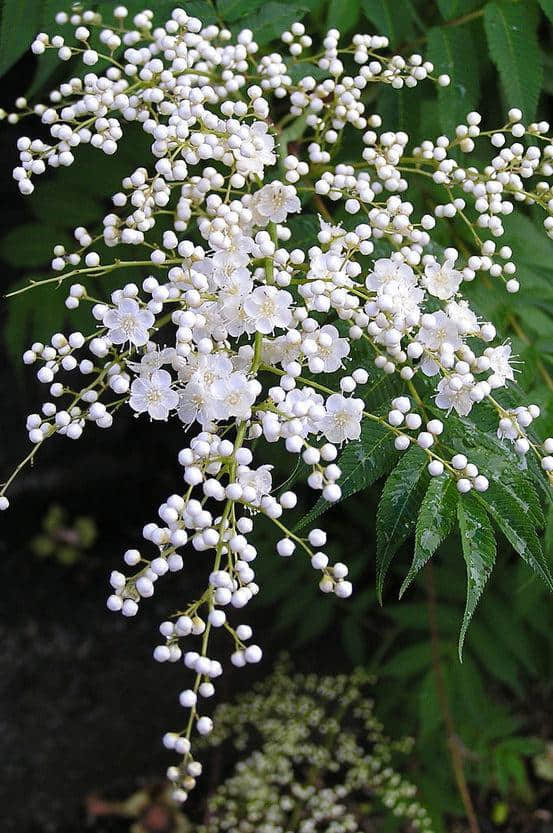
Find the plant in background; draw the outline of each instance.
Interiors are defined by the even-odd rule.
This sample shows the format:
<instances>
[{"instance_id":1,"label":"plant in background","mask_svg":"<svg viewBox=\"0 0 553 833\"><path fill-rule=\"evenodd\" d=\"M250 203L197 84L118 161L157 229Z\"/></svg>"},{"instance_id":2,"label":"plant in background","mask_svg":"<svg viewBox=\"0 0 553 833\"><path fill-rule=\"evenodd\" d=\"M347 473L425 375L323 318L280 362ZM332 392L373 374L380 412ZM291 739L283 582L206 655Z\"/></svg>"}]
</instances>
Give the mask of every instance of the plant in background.
<instances>
[{"instance_id":1,"label":"plant in background","mask_svg":"<svg viewBox=\"0 0 553 833\"><path fill-rule=\"evenodd\" d=\"M280 663L272 675L236 703L219 705L215 711L216 727L206 744L217 747L230 742L239 758L233 771L208 800L205 821L196 829L202 833L225 831L253 833L264 830L292 830L302 833L321 831L336 833L352 833L369 829L381 829L379 822L391 815L407 821L409 829L428 831L432 829L430 816L416 798L416 789L395 766L396 758L410 754L412 740L391 741L384 735L382 726L373 713L372 689L376 681L362 669L349 675L329 676L293 674L287 663ZM168 775L179 777L175 767Z\"/></svg>"},{"instance_id":2,"label":"plant in background","mask_svg":"<svg viewBox=\"0 0 553 833\"><path fill-rule=\"evenodd\" d=\"M259 833L276 830L292 830L296 833L351 833L389 829L429 831L434 830L428 812L418 798L416 787L403 775L403 769L410 765L413 739L389 740L374 713L373 694L376 679L363 670L332 676L293 673L289 660L282 658L270 676L234 702L216 707L214 732L199 743L205 757L219 760L215 766L230 773L195 810L189 813L156 785L142 789L123 801L108 801L93 795L87 801L88 812L92 817L115 816L140 819L130 830L143 833L161 821L175 826L175 831L203 833ZM169 777L180 778L178 767L169 769Z\"/></svg>"},{"instance_id":3,"label":"plant in background","mask_svg":"<svg viewBox=\"0 0 553 833\"><path fill-rule=\"evenodd\" d=\"M42 532L31 540L30 545L31 551L40 558L53 557L62 564L71 565L77 562L82 556L95 542L97 535L96 526L92 518L78 516L69 524L67 512L61 506L53 505L49 509L42 522Z\"/></svg>"},{"instance_id":4,"label":"plant in background","mask_svg":"<svg viewBox=\"0 0 553 833\"><path fill-rule=\"evenodd\" d=\"M35 342L23 356L49 390L48 400L26 422L33 448L1 488L1 509L14 477L52 435L78 439L91 425L108 429L121 406L156 423L170 418L200 431L178 455L185 486L167 498L143 533L155 557L130 548L123 557L132 574L113 571L108 608L133 617L164 574L183 570L186 544L207 555L205 591L160 627L163 641L154 651L156 661L183 662L194 674L192 686L179 696L188 713L183 731L167 733L163 742L183 757L178 768L170 770L176 797L183 801L201 769L192 751L192 731L207 736L214 726L203 710L223 669L211 646L216 631L227 636L234 666L261 661L249 624L236 624L229 612L245 607L259 590L251 564L258 554L250 539L255 521L264 517L279 529L278 555L309 558L323 592L346 598L353 592L345 563L329 561L324 530L301 531L332 505L389 473L377 512L377 592L381 596L386 573L401 544L413 533L416 551L402 593L450 533L458 528L467 572L467 595L458 650L496 559L494 525L551 589L553 579L537 533L553 475L553 440L533 433L540 409L513 385L516 364L510 344L498 338L494 324L478 315L464 292L472 283L505 287L508 299L518 291L517 256L510 245L509 216L529 205L540 209L546 236L553 236L552 145L547 121L525 123L517 107L497 129L485 129L476 110L451 132L410 145L406 131L389 128L369 108L375 84L406 94L428 77L445 90L451 80L418 54L389 54L386 36L359 33L347 41L331 28L317 45L299 20L282 32L280 51L260 51L255 32L243 28L234 36L221 22L206 25L180 8L155 25L151 11L137 14L127 26L127 8L118 5L107 22L95 11L59 12L57 23L74 27L76 46L60 35L39 34L31 46L36 55L54 49L62 61L80 57L86 71L63 82L43 105L20 103L21 115L37 115L52 139L19 138L20 164L13 173L23 195L48 168L71 167L83 144L113 156L123 144L128 123L137 123L150 140L143 159L119 182L101 232L77 226L74 246L55 245L50 285L70 284L65 306L71 311L90 303L94 325L88 333L53 334L50 344ZM298 501L291 488L276 496L266 445L278 442L301 466L319 500L295 530L280 518ZM111 278L130 268L135 279L111 290L109 300L94 296L87 279ZM440 197L427 209L420 196L426 184Z\"/></svg>"},{"instance_id":5,"label":"plant in background","mask_svg":"<svg viewBox=\"0 0 553 833\"><path fill-rule=\"evenodd\" d=\"M412 598L380 608L375 604L370 553L372 527L367 534L366 516L373 511L364 494L358 494L341 506L341 512L328 513L328 532L341 548L340 557L348 560L356 591L346 607L337 602L322 606L318 617L305 618L305 614L317 601L301 561L295 559L286 572L278 571L269 560L258 564L259 583L264 589L259 603L278 612L277 623L282 639L296 656L316 653L321 645L335 645L334 654L352 664L361 663L378 676L378 689L387 693L377 700L377 714L385 725L394 725L396 731L417 736L413 754L417 785L437 831L451 831L452 818L464 813L456 781L461 776L474 796L478 818L494 813L495 804L513 820L519 806L522 816L531 812L530 807L547 807L547 793L532 776L532 757L544 750L544 742L552 736L548 717L553 675L553 654L550 640L551 620L548 591L538 579L529 575L524 563L515 564L505 553L471 627L460 664L458 656L458 630L465 603L461 541L452 536L439 548L437 562L418 575ZM436 760L445 761L454 753L456 770L446 765L436 768ZM401 582L401 565L393 564L394 581ZM258 549L271 545L270 540L258 541ZM348 530L347 540L339 541L343 528Z\"/></svg>"}]
</instances>

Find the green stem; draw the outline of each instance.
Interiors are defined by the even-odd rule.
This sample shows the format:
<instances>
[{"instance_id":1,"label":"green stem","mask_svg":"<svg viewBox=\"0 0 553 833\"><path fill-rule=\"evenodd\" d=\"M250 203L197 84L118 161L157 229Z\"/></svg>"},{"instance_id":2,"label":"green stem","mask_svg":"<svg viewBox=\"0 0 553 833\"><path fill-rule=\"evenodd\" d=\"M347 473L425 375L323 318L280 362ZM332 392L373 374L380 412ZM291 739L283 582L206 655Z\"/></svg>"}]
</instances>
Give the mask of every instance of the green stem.
<instances>
[{"instance_id":1,"label":"green stem","mask_svg":"<svg viewBox=\"0 0 553 833\"><path fill-rule=\"evenodd\" d=\"M440 28L447 28L461 26L471 22L483 16L484 15L485 7L483 7L474 11L442 23ZM406 44L402 44L399 48L401 52L409 51L413 48L426 42L427 38L427 33Z\"/></svg>"}]
</instances>

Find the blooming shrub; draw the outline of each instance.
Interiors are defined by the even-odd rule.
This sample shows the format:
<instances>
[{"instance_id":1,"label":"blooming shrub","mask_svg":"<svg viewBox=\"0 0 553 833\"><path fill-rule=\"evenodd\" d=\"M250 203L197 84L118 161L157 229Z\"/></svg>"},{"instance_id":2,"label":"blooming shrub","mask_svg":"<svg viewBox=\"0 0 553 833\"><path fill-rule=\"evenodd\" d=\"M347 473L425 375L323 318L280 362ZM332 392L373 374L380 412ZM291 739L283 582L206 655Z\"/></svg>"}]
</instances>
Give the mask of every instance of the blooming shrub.
<instances>
[{"instance_id":1,"label":"blooming shrub","mask_svg":"<svg viewBox=\"0 0 553 833\"><path fill-rule=\"evenodd\" d=\"M299 833L347 833L365 830L366 821L389 813L409 821L411 829L431 831L431 817L417 799L415 787L396 769L396 759L408 756L412 748L412 740L389 741L373 712L372 687L375 681L366 672L359 670L350 675L328 676L292 674L286 663L280 663L275 672L252 692L240 697L239 703L221 704L215 711L216 727L208 740L210 747L232 743L238 756L238 762L231 774L214 792L208 802L206 820L198 829L199 833L217 833L222 830L249 833L277 830L293 830ZM171 768L168 775L178 777L178 768Z\"/></svg>"},{"instance_id":2,"label":"blooming shrub","mask_svg":"<svg viewBox=\"0 0 553 833\"><path fill-rule=\"evenodd\" d=\"M279 529L278 555L310 558L322 591L346 599L352 592L347 565L330 561L322 528L300 531L329 507L388 473L377 515L377 580L380 595L387 569L401 544L415 532L415 555L402 592L458 523L467 567L467 601L459 647L495 560L494 522L524 560L553 588L553 580L535 529L543 524L541 502L553 476L553 438L539 440L532 429L540 408L524 401L516 387L511 349L471 303L471 282L502 283L509 294L517 293L516 259L505 237L504 217L529 204L544 210L544 232L553 237L552 146L547 122L524 124L520 110L510 109L505 125L486 131L473 111L452 135L429 139L409 150L409 137L367 110L370 89L375 82L407 90L428 79L444 87L450 82L419 55L388 55L386 37L360 34L341 46L339 31L330 29L317 52L300 22L282 34L283 52L260 55L254 33L207 25L177 8L162 25L146 10L126 26L127 9L117 6L109 23L93 11L56 16L59 24L72 23L78 47L58 35L39 34L31 47L37 55L54 48L62 61L79 54L88 71L61 84L45 106L19 102L21 114L36 114L51 132L51 142L21 136L15 179L26 196L47 167L71 166L82 143L116 154L127 123L137 123L151 139L150 157L123 179L100 234L77 227L75 251L54 247L52 285L68 284L67 309L90 303L94 323L89 333L53 334L50 344L34 343L23 356L49 390L48 400L26 422L33 450L1 487L0 508L8 508L7 491L18 472L53 434L77 440L88 427L109 428L122 405L152 422L174 419L197 432L177 456L185 483L158 508L159 521L146 524L142 534L155 556L132 548L123 555L130 574L112 571L108 609L133 617L163 575L183 570L186 545L206 554L206 588L198 598L160 626L162 640L153 653L158 662L184 662L194 681L179 697L188 714L182 731L166 733L164 744L181 756L174 794L183 801L200 770L192 749L193 731L206 736L214 727L204 705L223 669L209 642L217 629L228 635L232 664L258 663L263 655L247 623L237 623L233 609L244 608L259 591L252 564L258 554L249 537L257 520L265 517ZM294 529L281 518L298 503L294 490L277 490L263 449L278 441L320 497L309 514ZM109 301L95 298L82 280L108 277L130 267L140 282L112 289ZM427 180L439 197L425 210L417 179Z\"/></svg>"}]
</instances>

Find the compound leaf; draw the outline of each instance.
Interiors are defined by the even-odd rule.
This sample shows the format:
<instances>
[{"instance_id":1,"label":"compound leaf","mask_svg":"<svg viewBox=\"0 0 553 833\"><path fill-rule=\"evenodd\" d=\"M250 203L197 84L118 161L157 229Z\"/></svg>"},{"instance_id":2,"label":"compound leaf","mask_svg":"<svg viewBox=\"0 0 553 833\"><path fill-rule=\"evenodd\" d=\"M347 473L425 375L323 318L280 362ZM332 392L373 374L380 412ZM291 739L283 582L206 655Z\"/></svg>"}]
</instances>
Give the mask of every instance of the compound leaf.
<instances>
[{"instance_id":1,"label":"compound leaf","mask_svg":"<svg viewBox=\"0 0 553 833\"><path fill-rule=\"evenodd\" d=\"M415 577L432 556L438 547L451 532L455 519L455 510L458 498L458 493L454 479L446 476L432 478L423 500L416 525L415 550L412 565L402 585L400 592L401 597Z\"/></svg>"},{"instance_id":2,"label":"compound leaf","mask_svg":"<svg viewBox=\"0 0 553 833\"><path fill-rule=\"evenodd\" d=\"M472 494L468 494L459 500L457 507L457 514L461 537L462 549L467 571L467 594L458 647L460 660L462 657L462 649L468 627L486 583L492 571L496 554L496 545L494 532L485 509Z\"/></svg>"},{"instance_id":3,"label":"compound leaf","mask_svg":"<svg viewBox=\"0 0 553 833\"><path fill-rule=\"evenodd\" d=\"M377 513L377 594L381 600L384 579L391 560L401 545L409 536L414 529L418 507L428 483L427 456L420 448L413 446L402 458L387 480L382 493Z\"/></svg>"},{"instance_id":4,"label":"compound leaf","mask_svg":"<svg viewBox=\"0 0 553 833\"><path fill-rule=\"evenodd\" d=\"M365 420L362 425L361 435L359 440L348 443L337 462L343 474L339 481L342 492L342 499L349 497L372 484L392 467L395 459L394 454L393 435L391 431L377 422ZM333 505L321 498L300 522L297 528L301 529L330 508Z\"/></svg>"},{"instance_id":5,"label":"compound leaf","mask_svg":"<svg viewBox=\"0 0 553 833\"><path fill-rule=\"evenodd\" d=\"M536 29L537 17L532 12L535 8L533 3L513 3L508 0L496 0L485 5L484 13L484 26L491 56L499 72L508 106L524 108L524 114L528 120L534 119L543 77L542 62Z\"/></svg>"}]
</instances>

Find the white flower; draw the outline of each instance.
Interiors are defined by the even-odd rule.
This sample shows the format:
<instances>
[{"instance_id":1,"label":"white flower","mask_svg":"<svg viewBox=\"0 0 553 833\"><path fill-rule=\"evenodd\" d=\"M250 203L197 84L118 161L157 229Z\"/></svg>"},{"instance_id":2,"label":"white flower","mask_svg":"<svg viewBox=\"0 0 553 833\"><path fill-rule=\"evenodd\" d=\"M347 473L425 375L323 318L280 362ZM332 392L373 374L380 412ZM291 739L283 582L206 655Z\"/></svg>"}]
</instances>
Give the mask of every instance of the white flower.
<instances>
[{"instance_id":1,"label":"white flower","mask_svg":"<svg viewBox=\"0 0 553 833\"><path fill-rule=\"evenodd\" d=\"M509 416L505 416L499 421L499 425L497 431L497 437L500 439L507 439L513 442L517 440L520 434L520 430L517 419L517 414L513 411L508 411Z\"/></svg>"},{"instance_id":2,"label":"white flower","mask_svg":"<svg viewBox=\"0 0 553 833\"><path fill-rule=\"evenodd\" d=\"M301 204L293 185L285 185L278 181L274 181L258 190L253 196L251 206L254 224L258 226L266 226L269 222L282 223L286 220L288 214L300 212Z\"/></svg>"},{"instance_id":3,"label":"white flower","mask_svg":"<svg viewBox=\"0 0 553 833\"><path fill-rule=\"evenodd\" d=\"M404 279L395 279L384 282L379 288L377 294L378 298L386 298L391 307L390 312L395 316L399 317L398 325L402 328L407 324L407 326L413 326L418 323L421 314L420 309L420 305L424 299L424 291L408 280Z\"/></svg>"},{"instance_id":4,"label":"white flower","mask_svg":"<svg viewBox=\"0 0 553 833\"><path fill-rule=\"evenodd\" d=\"M256 380L249 380L243 373L235 372L229 376L215 381L211 386L209 391L213 398L213 406L216 420L226 420L231 417L235 417L241 420L249 419L251 415L251 407L261 390L261 384Z\"/></svg>"},{"instance_id":5,"label":"white flower","mask_svg":"<svg viewBox=\"0 0 553 833\"><path fill-rule=\"evenodd\" d=\"M273 136L268 131L268 125L257 120L251 126L242 124L240 134L242 141L238 148L233 148L232 152L236 161L237 171L245 176L254 176L263 177L265 166L273 166L276 162L276 157L273 151L275 143Z\"/></svg>"},{"instance_id":6,"label":"white flower","mask_svg":"<svg viewBox=\"0 0 553 833\"><path fill-rule=\"evenodd\" d=\"M213 264L215 268L215 274L223 272L229 272L240 267L244 267L248 265L250 261L250 255L254 246L254 242L252 238L241 233L236 233L225 237L224 245L217 249L213 257Z\"/></svg>"},{"instance_id":7,"label":"white flower","mask_svg":"<svg viewBox=\"0 0 553 833\"><path fill-rule=\"evenodd\" d=\"M233 271L227 278L224 285L219 292L219 303L218 308L223 319L229 335L236 338L245 332L248 315L244 309L244 301L251 292L253 287L253 283L249 271L243 267Z\"/></svg>"},{"instance_id":8,"label":"white flower","mask_svg":"<svg viewBox=\"0 0 553 833\"><path fill-rule=\"evenodd\" d=\"M425 277L422 282L430 294L442 300L446 300L455 295L458 290L463 278L462 272L453 268L453 260L446 260L442 265L435 263L428 264L425 268Z\"/></svg>"},{"instance_id":9,"label":"white flower","mask_svg":"<svg viewBox=\"0 0 553 833\"><path fill-rule=\"evenodd\" d=\"M345 244L345 237L347 233L346 229L342 228L341 224L335 225L334 223L328 222L319 214L318 215L320 230L326 237L327 234L332 241L331 245L334 251L341 251Z\"/></svg>"},{"instance_id":10,"label":"white flower","mask_svg":"<svg viewBox=\"0 0 553 833\"><path fill-rule=\"evenodd\" d=\"M190 380L198 384L203 388L207 389L215 380L230 375L233 371L233 366L231 361L225 353L213 353L206 355L196 353L191 356L189 361L178 376L182 379L186 381Z\"/></svg>"},{"instance_id":11,"label":"white flower","mask_svg":"<svg viewBox=\"0 0 553 833\"><path fill-rule=\"evenodd\" d=\"M237 472L237 481L243 488L247 486L251 487L256 491L256 496L252 503L259 506L262 497L269 494L272 488L272 477L271 473L272 465L263 465L258 468L253 470L246 466L239 466Z\"/></svg>"},{"instance_id":12,"label":"white flower","mask_svg":"<svg viewBox=\"0 0 553 833\"><path fill-rule=\"evenodd\" d=\"M514 379L514 372L510 362L512 350L510 344L506 344L495 348L489 348L485 350L485 356L490 360L490 368L494 374L487 380L493 387L500 387L504 385L506 381Z\"/></svg>"},{"instance_id":13,"label":"white flower","mask_svg":"<svg viewBox=\"0 0 553 833\"><path fill-rule=\"evenodd\" d=\"M231 356L233 371L243 372L245 373L250 371L254 355L254 348L249 344L243 344L236 353Z\"/></svg>"},{"instance_id":14,"label":"white flower","mask_svg":"<svg viewBox=\"0 0 553 833\"><path fill-rule=\"evenodd\" d=\"M309 261L310 267L307 273L307 278L314 280L318 280L335 281L338 274L340 274L340 285L351 285L351 281L342 269L345 263L345 257L339 250L334 248L326 253L321 251L318 247L312 247L309 252Z\"/></svg>"},{"instance_id":15,"label":"white flower","mask_svg":"<svg viewBox=\"0 0 553 833\"><path fill-rule=\"evenodd\" d=\"M284 414L294 420L294 433L306 439L309 434L315 433L319 430L317 417L313 418L313 414L324 409L324 398L312 388L308 387L303 389L295 388L287 393L285 401L279 405L279 410ZM297 430L296 422L301 423L301 429ZM305 413L305 416L297 416L301 413Z\"/></svg>"},{"instance_id":16,"label":"white flower","mask_svg":"<svg viewBox=\"0 0 553 833\"><path fill-rule=\"evenodd\" d=\"M196 381L190 381L180 393L177 411L178 416L181 421L187 425L190 425L197 420L205 430L211 423L214 418L213 403L213 397L210 395L206 386Z\"/></svg>"},{"instance_id":17,"label":"white flower","mask_svg":"<svg viewBox=\"0 0 553 833\"><path fill-rule=\"evenodd\" d=\"M275 365L279 363L285 365L298 359L301 353L301 346L289 340L283 335L271 340L263 339L262 354L263 362Z\"/></svg>"},{"instance_id":18,"label":"white flower","mask_svg":"<svg viewBox=\"0 0 553 833\"><path fill-rule=\"evenodd\" d=\"M103 318L103 324L109 328L107 336L113 344L123 344L128 341L136 346L143 346L148 342L149 338L148 330L152 327L155 319L151 311L146 309L141 309L137 301L131 298L124 298L117 305L116 309L108 309Z\"/></svg>"},{"instance_id":19,"label":"white flower","mask_svg":"<svg viewBox=\"0 0 553 833\"><path fill-rule=\"evenodd\" d=\"M130 405L137 413L147 412L152 419L159 420L167 420L170 411L178 406L179 398L177 392L171 389L172 379L170 374L164 370L155 370L150 377L141 377L134 380L131 386Z\"/></svg>"},{"instance_id":20,"label":"white flower","mask_svg":"<svg viewBox=\"0 0 553 833\"><path fill-rule=\"evenodd\" d=\"M459 375L456 374L452 376L444 378L440 381L437 387L438 393L435 399L437 406L442 409L450 411L453 408L461 416L465 416L469 414L473 406L474 402L470 394L474 386L474 379L471 374Z\"/></svg>"},{"instance_id":21,"label":"white flower","mask_svg":"<svg viewBox=\"0 0 553 833\"><path fill-rule=\"evenodd\" d=\"M462 335L473 335L479 332L479 328L478 321L476 316L469 306L467 301L463 300L458 302L452 301L448 303L446 309L448 317L452 320Z\"/></svg>"},{"instance_id":22,"label":"white flower","mask_svg":"<svg viewBox=\"0 0 553 833\"><path fill-rule=\"evenodd\" d=\"M373 268L373 272L369 274L365 280L366 287L371 290L377 291L387 283L391 281L395 281L402 282L408 285L416 285L416 277L411 267L407 264L395 261L388 258L380 258L374 262Z\"/></svg>"},{"instance_id":23,"label":"white flower","mask_svg":"<svg viewBox=\"0 0 553 833\"><path fill-rule=\"evenodd\" d=\"M164 364L174 364L176 357L176 352L174 348L158 349L150 350L142 355L140 362L127 362L127 367L142 376L148 376L153 372L160 369Z\"/></svg>"},{"instance_id":24,"label":"white flower","mask_svg":"<svg viewBox=\"0 0 553 833\"><path fill-rule=\"evenodd\" d=\"M318 349L316 355L309 358L308 364L311 371L315 372L315 368L312 365L315 358L321 359L324 363L324 373L330 373L336 371L342 366L342 359L348 355L350 351L348 339L339 337L339 333L336 327L332 325L325 325L318 330L317 339L317 345Z\"/></svg>"},{"instance_id":25,"label":"white flower","mask_svg":"<svg viewBox=\"0 0 553 833\"><path fill-rule=\"evenodd\" d=\"M432 328L421 327L418 334L418 340L431 351L439 352L443 345L448 344L455 350L461 346L461 341L457 325L441 310L432 314L436 325ZM432 357L426 355L421 362L421 368L424 374L428 376L434 375L439 372L439 367Z\"/></svg>"},{"instance_id":26,"label":"white flower","mask_svg":"<svg viewBox=\"0 0 553 833\"><path fill-rule=\"evenodd\" d=\"M361 421L363 413L363 400L355 398L346 398L340 394L331 394L326 401L326 415L318 423L318 427L330 442L338 444L346 440L358 439L361 432Z\"/></svg>"},{"instance_id":27,"label":"white flower","mask_svg":"<svg viewBox=\"0 0 553 833\"><path fill-rule=\"evenodd\" d=\"M244 308L251 320L247 328L248 332L257 331L264 334L271 334L276 327L285 328L292 322L292 315L290 307L293 301L292 295L284 290L279 290L273 286L258 286L245 301Z\"/></svg>"},{"instance_id":28,"label":"white flower","mask_svg":"<svg viewBox=\"0 0 553 833\"><path fill-rule=\"evenodd\" d=\"M194 339L196 343L203 338L214 338L219 341L227 338L228 333L217 302L213 301L208 301L201 305L197 310L203 318L202 325L196 324L193 331Z\"/></svg>"}]
</instances>

